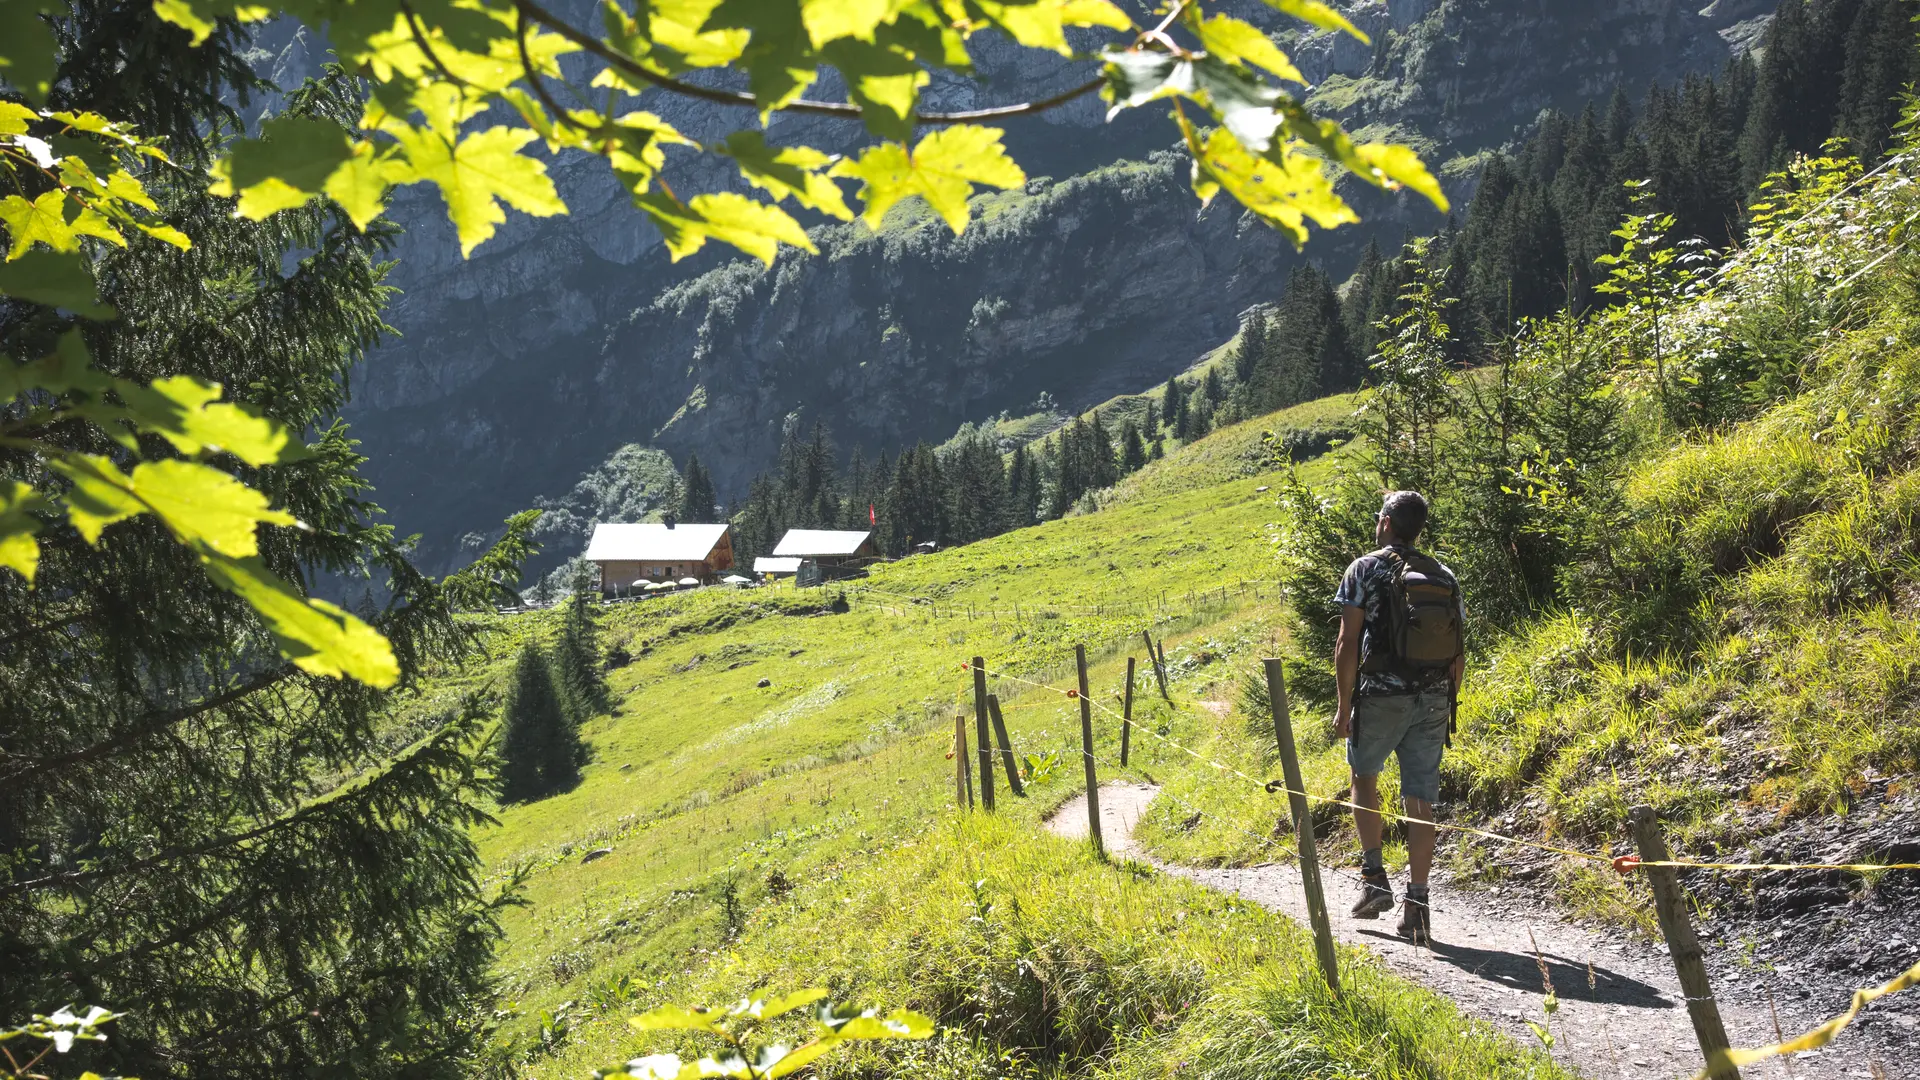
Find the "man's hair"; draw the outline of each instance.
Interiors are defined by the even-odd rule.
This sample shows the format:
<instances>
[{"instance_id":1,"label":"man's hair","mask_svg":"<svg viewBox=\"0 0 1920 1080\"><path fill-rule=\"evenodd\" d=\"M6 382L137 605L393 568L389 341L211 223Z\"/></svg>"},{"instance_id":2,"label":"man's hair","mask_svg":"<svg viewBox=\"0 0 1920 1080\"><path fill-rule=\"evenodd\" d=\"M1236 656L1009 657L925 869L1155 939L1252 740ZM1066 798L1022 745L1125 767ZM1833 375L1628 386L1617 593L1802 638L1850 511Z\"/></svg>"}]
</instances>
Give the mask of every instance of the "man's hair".
<instances>
[{"instance_id":1,"label":"man's hair","mask_svg":"<svg viewBox=\"0 0 1920 1080\"><path fill-rule=\"evenodd\" d=\"M1429 517L1429 503L1420 493L1408 490L1400 490L1386 493L1380 514L1388 519L1396 539L1408 544L1415 542L1426 527Z\"/></svg>"}]
</instances>

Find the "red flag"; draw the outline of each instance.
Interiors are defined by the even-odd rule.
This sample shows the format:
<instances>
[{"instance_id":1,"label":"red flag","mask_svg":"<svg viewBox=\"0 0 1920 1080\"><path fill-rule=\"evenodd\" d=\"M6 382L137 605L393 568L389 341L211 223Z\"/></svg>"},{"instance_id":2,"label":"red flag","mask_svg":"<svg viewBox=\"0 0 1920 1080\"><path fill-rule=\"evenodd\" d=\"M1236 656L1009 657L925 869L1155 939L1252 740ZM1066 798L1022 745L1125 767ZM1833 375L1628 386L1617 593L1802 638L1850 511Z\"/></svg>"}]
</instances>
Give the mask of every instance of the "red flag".
<instances>
[{"instance_id":1,"label":"red flag","mask_svg":"<svg viewBox=\"0 0 1920 1080\"><path fill-rule=\"evenodd\" d=\"M874 504L870 503L869 509L870 525L877 525L877 519L874 508Z\"/></svg>"}]
</instances>

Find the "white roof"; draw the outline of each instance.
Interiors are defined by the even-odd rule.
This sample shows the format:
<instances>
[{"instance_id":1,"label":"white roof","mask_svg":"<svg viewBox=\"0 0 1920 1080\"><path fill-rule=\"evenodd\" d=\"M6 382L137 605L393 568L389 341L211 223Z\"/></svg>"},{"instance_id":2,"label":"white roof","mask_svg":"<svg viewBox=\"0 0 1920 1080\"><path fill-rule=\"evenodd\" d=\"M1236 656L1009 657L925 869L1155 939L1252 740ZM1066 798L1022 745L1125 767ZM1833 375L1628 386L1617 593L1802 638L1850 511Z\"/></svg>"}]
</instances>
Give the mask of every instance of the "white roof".
<instances>
[{"instance_id":1,"label":"white roof","mask_svg":"<svg viewBox=\"0 0 1920 1080\"><path fill-rule=\"evenodd\" d=\"M777 556L795 556L804 557L853 555L871 535L871 531L844 531L793 529L788 531L778 544L773 554Z\"/></svg>"},{"instance_id":2,"label":"white roof","mask_svg":"<svg viewBox=\"0 0 1920 1080\"><path fill-rule=\"evenodd\" d=\"M596 525L584 557L590 561L641 561L676 562L705 560L726 534L729 526L725 524L679 524L671 529L660 523L605 523Z\"/></svg>"},{"instance_id":3,"label":"white roof","mask_svg":"<svg viewBox=\"0 0 1920 1080\"><path fill-rule=\"evenodd\" d=\"M756 573L769 574L786 574L797 573L802 560L798 557L774 557L760 556L755 559L753 568Z\"/></svg>"}]
</instances>

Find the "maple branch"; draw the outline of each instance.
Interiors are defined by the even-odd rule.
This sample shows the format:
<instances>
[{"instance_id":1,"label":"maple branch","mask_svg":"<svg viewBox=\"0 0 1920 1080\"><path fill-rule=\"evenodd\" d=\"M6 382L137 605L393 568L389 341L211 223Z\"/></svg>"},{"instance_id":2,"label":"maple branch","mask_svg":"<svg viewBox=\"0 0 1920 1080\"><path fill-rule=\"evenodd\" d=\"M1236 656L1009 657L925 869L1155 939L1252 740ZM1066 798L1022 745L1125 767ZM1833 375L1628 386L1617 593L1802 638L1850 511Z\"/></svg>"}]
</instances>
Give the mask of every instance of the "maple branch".
<instances>
[{"instance_id":1,"label":"maple branch","mask_svg":"<svg viewBox=\"0 0 1920 1080\"><path fill-rule=\"evenodd\" d=\"M578 29L529 0L513 0L521 15L541 24L586 51L627 74L662 89L724 105L761 109L761 101L751 93L703 87L650 70L635 60ZM1036 114L1055 108L1100 89L1106 82L1104 75L1053 97L1031 102L965 111L913 114L915 123L940 125ZM774 110L853 118L861 116L861 109L854 104L798 99Z\"/></svg>"}]
</instances>

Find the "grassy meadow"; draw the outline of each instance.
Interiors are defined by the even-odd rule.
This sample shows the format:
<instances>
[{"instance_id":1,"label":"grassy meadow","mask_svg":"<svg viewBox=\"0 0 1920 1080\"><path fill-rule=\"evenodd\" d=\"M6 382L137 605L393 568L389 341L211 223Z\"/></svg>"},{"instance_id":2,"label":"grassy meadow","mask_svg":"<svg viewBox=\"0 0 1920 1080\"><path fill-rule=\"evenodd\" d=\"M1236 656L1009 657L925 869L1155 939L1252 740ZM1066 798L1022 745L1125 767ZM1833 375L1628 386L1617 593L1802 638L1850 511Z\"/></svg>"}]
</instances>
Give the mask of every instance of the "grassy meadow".
<instances>
[{"instance_id":1,"label":"grassy meadow","mask_svg":"<svg viewBox=\"0 0 1920 1080\"><path fill-rule=\"evenodd\" d=\"M997 783L1003 824L955 825L951 741L954 716L971 715L970 655L984 655L990 668L1063 687L1073 683L1073 645L1087 645L1096 698L1118 709L1128 654L1143 656L1142 630L1166 641L1172 702L1162 701L1141 664L1134 709L1142 727L1260 773L1263 740L1235 705L1240 673L1280 646L1267 536L1273 475L1244 475L1262 426L1307 426L1341 414L1320 404L1220 431L1152 466L1103 509L883 567L843 589L704 590L600 609L602 644L633 659L608 675L616 706L583 729L593 757L572 791L499 810L499 825L477 835L496 885L519 875L527 904L509 913L497 972L505 993L504 1051L534 1077L575 1077L636 1052L624 1017L654 1003L735 996L751 987L819 982L857 998L925 1009L955 1031L938 1045L902 1050L927 1074L978 1075L983 1061L1004 1059L1008 1073L1144 1075L1248 1022L1282 1029L1303 1075L1486 1075L1519 1051L1455 1018L1434 1027L1416 1018L1446 1008L1377 973L1381 993L1328 1013L1302 971L1310 952L1286 922L1138 869L1116 870L1038 829L1039 820L1082 787L1077 706L1062 694L996 679L1015 750L1039 763L1022 800ZM1146 829L1162 854L1205 862L1243 857L1250 821L1270 832L1279 803L1136 731L1130 775L1166 784L1173 798L1221 810L1219 817L1161 814ZM958 986L951 964L1037 963L1054 950L1087 968L1030 1002L1033 987ZM558 611L487 617L492 667L469 672L440 694L500 677L523 639L557 633ZM1000 919L1041 921L984 944L951 937L969 918L953 906L985 875ZM1315 787L1334 792L1344 783L1337 749L1308 733ZM1118 778L1118 723L1096 712L1096 750L1103 778ZM1155 929L1169 919L1195 936L1170 950ZM1218 953L1206 944L1249 934L1268 944ZM1055 1042L1034 1043L1044 1014L1057 1022ZM1126 918L1073 903L1099 894ZM1112 995L1144 979L1139 998Z\"/></svg>"}]
</instances>

